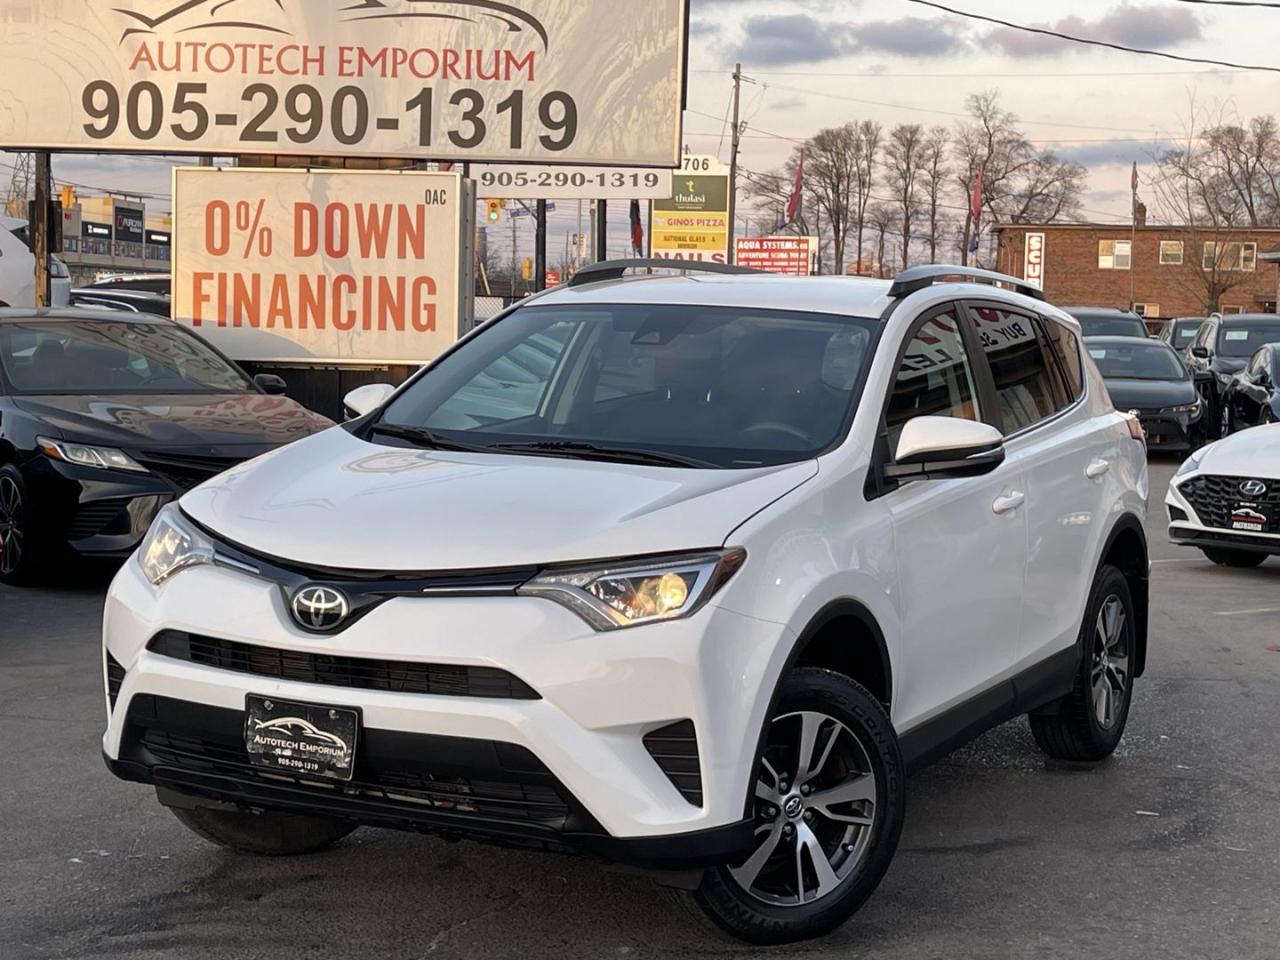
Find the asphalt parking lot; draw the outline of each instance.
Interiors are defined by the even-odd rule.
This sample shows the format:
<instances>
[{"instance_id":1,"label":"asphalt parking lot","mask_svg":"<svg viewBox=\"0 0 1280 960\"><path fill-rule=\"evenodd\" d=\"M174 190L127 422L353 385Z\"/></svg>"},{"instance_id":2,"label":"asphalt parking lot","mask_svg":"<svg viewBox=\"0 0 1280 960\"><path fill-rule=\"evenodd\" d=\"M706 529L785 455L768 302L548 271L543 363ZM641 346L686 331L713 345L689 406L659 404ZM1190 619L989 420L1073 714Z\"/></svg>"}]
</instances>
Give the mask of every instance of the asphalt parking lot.
<instances>
[{"instance_id":1,"label":"asphalt parking lot","mask_svg":"<svg viewBox=\"0 0 1280 960\"><path fill-rule=\"evenodd\" d=\"M752 951L683 914L647 879L588 862L365 829L318 857L268 861L240 858L203 843L158 806L147 788L114 781L99 759L103 715L97 635L101 602L109 574L89 569L70 587L22 591L0 587L0 959L38 958L474 958L732 957L775 952L797 957L958 958L1274 958L1280 955L1280 749L1280 651L1280 560L1251 571L1226 570L1166 541L1161 505L1174 462L1157 461L1152 468L1152 645L1148 676L1138 686L1128 734L1116 757L1094 770L1048 763L1034 747L1023 720L1001 727L914 779L900 852L879 892L853 921L827 940L776 951Z\"/></svg>"}]
</instances>

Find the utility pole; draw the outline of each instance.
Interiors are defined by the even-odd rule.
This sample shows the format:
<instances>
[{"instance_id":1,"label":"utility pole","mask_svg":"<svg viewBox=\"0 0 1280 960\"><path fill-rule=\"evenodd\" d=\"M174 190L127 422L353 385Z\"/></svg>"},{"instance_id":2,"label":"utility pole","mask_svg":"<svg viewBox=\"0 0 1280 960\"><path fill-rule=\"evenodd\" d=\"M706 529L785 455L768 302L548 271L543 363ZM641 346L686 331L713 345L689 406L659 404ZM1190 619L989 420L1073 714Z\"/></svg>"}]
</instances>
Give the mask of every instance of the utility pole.
<instances>
[{"instance_id":1,"label":"utility pole","mask_svg":"<svg viewBox=\"0 0 1280 960\"><path fill-rule=\"evenodd\" d=\"M535 290L540 292L546 289L547 253L547 201L539 198L536 202L536 209L537 229L535 237Z\"/></svg>"},{"instance_id":2,"label":"utility pole","mask_svg":"<svg viewBox=\"0 0 1280 960\"><path fill-rule=\"evenodd\" d=\"M510 217L512 230L511 261L510 288L510 294L513 301L516 299L516 279L520 272L518 260L517 237L517 227L516 218L510 215L515 208L508 211Z\"/></svg>"},{"instance_id":3,"label":"utility pole","mask_svg":"<svg viewBox=\"0 0 1280 960\"><path fill-rule=\"evenodd\" d=\"M608 220L607 201L601 199L597 203L595 248L596 246L596 262L602 262L608 260Z\"/></svg>"},{"instance_id":4,"label":"utility pole","mask_svg":"<svg viewBox=\"0 0 1280 960\"><path fill-rule=\"evenodd\" d=\"M47 308L52 306L52 296L50 267L51 244L49 216L52 196L51 157L49 151L38 151L35 156L35 192L34 215L32 224L35 267L35 291L37 307Z\"/></svg>"},{"instance_id":5,"label":"utility pole","mask_svg":"<svg viewBox=\"0 0 1280 960\"><path fill-rule=\"evenodd\" d=\"M736 195L738 171L738 159L741 140L740 119L740 101L742 74L741 63L737 63L733 75L734 83L732 116L733 120L729 184L728 211L728 262L732 264L735 260L735 235Z\"/></svg>"}]
</instances>

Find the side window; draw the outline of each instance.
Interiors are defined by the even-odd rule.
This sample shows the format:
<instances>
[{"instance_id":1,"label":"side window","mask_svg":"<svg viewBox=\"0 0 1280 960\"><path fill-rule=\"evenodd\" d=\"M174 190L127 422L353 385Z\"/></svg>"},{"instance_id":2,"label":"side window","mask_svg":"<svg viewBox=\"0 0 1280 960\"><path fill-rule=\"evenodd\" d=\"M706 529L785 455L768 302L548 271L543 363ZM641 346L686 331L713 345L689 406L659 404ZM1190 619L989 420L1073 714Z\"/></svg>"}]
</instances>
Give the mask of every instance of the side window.
<instances>
[{"instance_id":1,"label":"side window","mask_svg":"<svg viewBox=\"0 0 1280 960\"><path fill-rule=\"evenodd\" d=\"M1077 336L1065 326L1049 318L1043 321L1052 355L1059 367L1059 372L1063 380L1067 404L1073 403L1083 395L1084 390L1083 371L1080 342Z\"/></svg>"},{"instance_id":2,"label":"side window","mask_svg":"<svg viewBox=\"0 0 1280 960\"><path fill-rule=\"evenodd\" d=\"M1258 375L1263 373L1267 370L1268 364L1268 351L1264 349L1257 352L1252 359L1249 365L1247 372L1250 376L1256 379Z\"/></svg>"},{"instance_id":3,"label":"side window","mask_svg":"<svg viewBox=\"0 0 1280 960\"><path fill-rule=\"evenodd\" d=\"M953 308L932 317L919 326L907 345L886 411L886 422L891 450L895 449L903 427L911 419L922 416L942 416L976 420L980 419L974 376L961 334L957 313Z\"/></svg>"},{"instance_id":4,"label":"side window","mask_svg":"<svg viewBox=\"0 0 1280 960\"><path fill-rule=\"evenodd\" d=\"M1055 378L1044 347L1045 335L1040 332L1038 321L1029 316L1003 309L980 307L973 311L995 384L1000 420L1006 435L1017 433L1055 414L1066 402L1059 378Z\"/></svg>"}]
</instances>

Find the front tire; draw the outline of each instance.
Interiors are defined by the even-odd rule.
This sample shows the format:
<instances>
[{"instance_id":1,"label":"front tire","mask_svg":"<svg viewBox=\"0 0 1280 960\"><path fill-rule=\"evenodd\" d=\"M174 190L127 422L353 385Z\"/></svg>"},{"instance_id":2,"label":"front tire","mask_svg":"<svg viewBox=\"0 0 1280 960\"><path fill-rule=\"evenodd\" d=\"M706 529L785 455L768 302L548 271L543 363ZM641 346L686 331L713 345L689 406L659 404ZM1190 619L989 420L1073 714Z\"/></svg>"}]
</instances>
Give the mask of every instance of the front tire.
<instances>
[{"instance_id":1,"label":"front tire","mask_svg":"<svg viewBox=\"0 0 1280 960\"><path fill-rule=\"evenodd\" d=\"M1086 611L1079 646L1083 653L1072 693L1056 705L1056 711L1029 715L1030 727L1037 744L1044 753L1056 759L1079 762L1100 762L1112 754L1122 738L1127 722L1132 696L1137 614L1127 580L1117 568L1107 565L1098 571Z\"/></svg>"},{"instance_id":2,"label":"front tire","mask_svg":"<svg viewBox=\"0 0 1280 960\"><path fill-rule=\"evenodd\" d=\"M38 570L39 560L32 532L32 517L23 479L20 473L12 466L0 467L0 582L13 585L25 584L30 582Z\"/></svg>"},{"instance_id":3,"label":"front tire","mask_svg":"<svg viewBox=\"0 0 1280 960\"><path fill-rule=\"evenodd\" d=\"M744 862L708 870L693 898L710 920L735 937L758 945L788 943L824 935L850 918L878 886L897 849L905 811L905 774L897 739L886 710L866 689L845 676L823 669L800 667L787 676L766 739L754 793L757 848Z\"/></svg>"},{"instance_id":4,"label":"front tire","mask_svg":"<svg viewBox=\"0 0 1280 960\"><path fill-rule=\"evenodd\" d=\"M1267 554L1214 548L1201 548L1207 559L1218 565L1227 567L1248 569L1260 566L1267 558Z\"/></svg>"},{"instance_id":5,"label":"front tire","mask_svg":"<svg viewBox=\"0 0 1280 960\"><path fill-rule=\"evenodd\" d=\"M306 855L324 850L356 829L355 824L323 817L277 813L253 813L205 808L186 808L170 807L171 812L187 828L205 840L243 854L272 857Z\"/></svg>"}]
</instances>

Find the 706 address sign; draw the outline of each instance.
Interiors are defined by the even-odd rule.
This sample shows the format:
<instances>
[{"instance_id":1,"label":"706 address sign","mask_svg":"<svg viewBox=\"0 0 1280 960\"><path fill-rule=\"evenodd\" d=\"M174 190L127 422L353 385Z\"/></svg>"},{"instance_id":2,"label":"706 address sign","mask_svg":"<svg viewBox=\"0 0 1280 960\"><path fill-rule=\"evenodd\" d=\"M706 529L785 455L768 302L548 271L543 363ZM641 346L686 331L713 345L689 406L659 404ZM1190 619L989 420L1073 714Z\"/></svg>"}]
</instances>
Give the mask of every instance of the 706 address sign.
<instances>
[{"instance_id":1,"label":"706 address sign","mask_svg":"<svg viewBox=\"0 0 1280 960\"><path fill-rule=\"evenodd\" d=\"M418 146L431 147L438 122L444 124L441 132L457 149L478 149L491 135L506 133L509 149L520 150L526 147L526 135L533 137L548 151L563 151L572 145L578 133L578 109L573 97L565 91L551 91L529 105L520 89L493 105L496 116L486 120L488 104L482 92L468 88L454 90L445 109L437 106L434 88L426 87L404 104L404 115L372 118L368 96L359 86L342 86L329 98L314 86L299 83L282 94L269 84L257 83L246 86L240 99L250 107L248 117L230 113L211 115L204 101L209 89L205 83L177 83L172 104L167 105L161 87L150 81L140 81L123 91L108 81L97 80L84 87L81 104L90 122L84 124L85 133L94 140L109 140L124 123L133 138L147 141L159 136L168 119L170 132L183 142L198 143L213 126L238 128L241 143L278 143L282 134L295 144L311 144L327 131L343 146L360 146L376 131L400 131L403 122L418 124ZM284 125L277 122L283 106Z\"/></svg>"}]
</instances>

